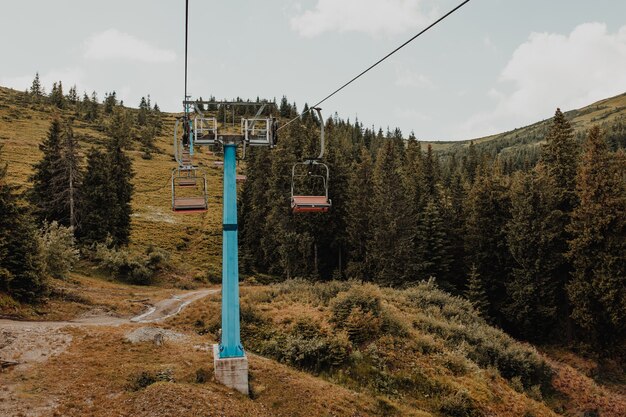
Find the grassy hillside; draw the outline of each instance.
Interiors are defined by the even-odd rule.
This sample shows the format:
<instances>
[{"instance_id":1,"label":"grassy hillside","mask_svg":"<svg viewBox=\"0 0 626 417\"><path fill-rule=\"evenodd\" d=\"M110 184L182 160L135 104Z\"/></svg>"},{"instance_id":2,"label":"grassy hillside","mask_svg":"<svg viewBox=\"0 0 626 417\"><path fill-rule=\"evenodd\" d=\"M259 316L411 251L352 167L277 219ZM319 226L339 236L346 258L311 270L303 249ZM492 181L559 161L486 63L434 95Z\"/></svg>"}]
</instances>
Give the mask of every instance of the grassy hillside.
<instances>
[{"instance_id":1,"label":"grassy hillside","mask_svg":"<svg viewBox=\"0 0 626 417\"><path fill-rule=\"evenodd\" d=\"M536 146L542 142L549 125L552 115L545 115L551 118L530 125L494 135L469 140L455 141L445 141L423 142L431 145L435 151L452 152L467 147L471 141L480 149L492 149L498 152L511 152L521 148ZM602 100L582 108L565 112L565 116L571 123L576 133L583 133L595 124L602 124L606 127L611 126L616 123L626 123L626 93Z\"/></svg>"},{"instance_id":2,"label":"grassy hillside","mask_svg":"<svg viewBox=\"0 0 626 417\"><path fill-rule=\"evenodd\" d=\"M64 352L29 368L2 375L12 402L27 404L19 409L25 415L99 416L122 415L144 416L165 415L286 416L532 416L579 415L626 416L626 398L621 385L608 387L593 380L594 364L564 352L541 353L531 346L516 341L483 320L466 301L444 293L428 282L403 291L350 282L309 283L295 280L273 285L258 285L262 277L249 277L242 287L242 340L250 355L252 398L244 397L213 382L210 347L218 338L220 305L219 294L195 302L161 326L184 336L157 347L152 341L132 343L125 339L132 325L69 328L70 344ZM174 115L165 115L163 133L156 142L160 151L151 159L143 159L138 146L129 151L135 169L131 251L142 252L151 244L169 251L173 266L163 274L159 287L138 287L116 282L87 263L81 264L68 281L53 281L57 295L46 304L25 308L0 298L0 308L21 311L24 318L67 319L100 310L123 317L138 313L144 305L171 295L173 286L203 286L220 275L221 231L221 170L214 165L215 156L200 151L196 159L207 171L210 209L204 214L176 215L170 211L170 171L175 165L170 152ZM49 105L29 103L22 93L0 87L0 139L12 182L26 190L33 164L42 156L38 148L55 113L65 118L75 117L74 109L58 110ZM83 155L91 146L102 146L106 121L89 123L78 119L74 123L75 134L79 137ZM612 101L580 116L592 120L617 105ZM604 118L618 117L618 111Z\"/></svg>"}]
</instances>

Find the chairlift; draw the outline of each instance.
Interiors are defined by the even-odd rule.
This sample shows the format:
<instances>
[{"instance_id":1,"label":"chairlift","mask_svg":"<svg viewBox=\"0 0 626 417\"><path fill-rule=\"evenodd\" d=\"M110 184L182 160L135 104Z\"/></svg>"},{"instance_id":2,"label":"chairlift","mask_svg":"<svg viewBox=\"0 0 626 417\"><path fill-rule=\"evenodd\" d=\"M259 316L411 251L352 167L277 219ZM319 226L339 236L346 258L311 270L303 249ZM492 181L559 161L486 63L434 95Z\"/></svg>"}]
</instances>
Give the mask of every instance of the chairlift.
<instances>
[{"instance_id":1,"label":"chairlift","mask_svg":"<svg viewBox=\"0 0 626 417\"><path fill-rule=\"evenodd\" d=\"M327 165L316 160L307 160L303 162L299 162L293 165L292 170L291 199L291 208L293 213L310 212L328 212L332 204L328 196L329 169ZM312 186L322 186L323 193L318 193L296 194L295 189L295 184L303 178L309 178ZM315 173L320 171L316 167L320 168L323 173Z\"/></svg>"},{"instance_id":2,"label":"chairlift","mask_svg":"<svg viewBox=\"0 0 626 417\"><path fill-rule=\"evenodd\" d=\"M196 167L189 167L181 168L173 168L171 178L172 202L172 210L175 212L184 213L203 212L207 211L208 205L207 182L205 174Z\"/></svg>"},{"instance_id":3,"label":"chairlift","mask_svg":"<svg viewBox=\"0 0 626 417\"><path fill-rule=\"evenodd\" d=\"M329 167L321 161L324 153L324 122L322 117L320 108L314 108L318 114L321 126L320 141L320 152L318 156L314 158L308 158L302 162L295 163L292 167L291 196L291 208L293 213L310 212L328 212L332 204L328 196L329 176ZM322 186L323 192L321 193L295 194L296 181L302 181L303 178L308 178L311 183L318 183L317 187ZM315 186L315 184L310 185Z\"/></svg>"}]
</instances>

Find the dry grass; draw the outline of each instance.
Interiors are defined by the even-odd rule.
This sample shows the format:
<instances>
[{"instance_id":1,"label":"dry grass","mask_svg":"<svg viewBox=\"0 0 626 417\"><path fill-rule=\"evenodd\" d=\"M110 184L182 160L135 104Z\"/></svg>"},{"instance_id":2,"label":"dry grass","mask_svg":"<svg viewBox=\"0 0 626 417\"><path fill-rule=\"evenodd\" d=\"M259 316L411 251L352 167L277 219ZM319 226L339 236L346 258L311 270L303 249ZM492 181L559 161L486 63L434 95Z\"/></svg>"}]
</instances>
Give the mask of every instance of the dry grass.
<instances>
[{"instance_id":1,"label":"dry grass","mask_svg":"<svg viewBox=\"0 0 626 417\"><path fill-rule=\"evenodd\" d=\"M131 344L124 340L124 334L129 331L129 325L116 328L92 328L70 329L74 342L66 352L50 359L47 363L32 368L26 373L17 372L8 376L7 382L17 385L16 394L23 402L45 410L45 403L54 404L42 415L67 416L171 416L175 415L194 416L370 416L383 415L376 399L343 388L256 356L250 354L250 377L254 401L209 380L203 384L196 383L196 372L201 368L208 369L211 380L212 359L210 349L212 341L207 337L189 335L184 341L167 343L157 349L152 343ZM172 375L174 382L158 382L144 389L132 390L130 384L143 372L154 372L167 371ZM401 415L414 416L426 416L430 414L407 410Z\"/></svg>"}]
</instances>

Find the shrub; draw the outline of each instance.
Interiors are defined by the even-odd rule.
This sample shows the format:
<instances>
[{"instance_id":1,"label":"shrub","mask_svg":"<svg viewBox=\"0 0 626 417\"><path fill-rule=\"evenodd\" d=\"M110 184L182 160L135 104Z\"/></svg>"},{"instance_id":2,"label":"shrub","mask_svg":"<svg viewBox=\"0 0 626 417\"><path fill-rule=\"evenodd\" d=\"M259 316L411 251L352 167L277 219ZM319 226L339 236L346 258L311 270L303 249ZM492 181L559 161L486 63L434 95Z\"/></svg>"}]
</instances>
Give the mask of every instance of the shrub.
<instances>
[{"instance_id":1,"label":"shrub","mask_svg":"<svg viewBox=\"0 0 626 417\"><path fill-rule=\"evenodd\" d=\"M484 415L476 406L474 401L471 397L468 392L464 390L461 390L454 393L443 396L440 400L439 405L439 411L450 417L478 417Z\"/></svg>"},{"instance_id":2,"label":"shrub","mask_svg":"<svg viewBox=\"0 0 626 417\"><path fill-rule=\"evenodd\" d=\"M201 384L208 382L210 379L210 373L207 369L203 368L200 368L196 370L195 382Z\"/></svg>"},{"instance_id":3,"label":"shrub","mask_svg":"<svg viewBox=\"0 0 626 417\"><path fill-rule=\"evenodd\" d=\"M47 272L54 277L63 279L67 278L67 275L79 258L79 252L75 245L75 238L73 232L73 228L60 225L55 221L49 223L45 222L41 230L40 236L43 258Z\"/></svg>"},{"instance_id":4,"label":"shrub","mask_svg":"<svg viewBox=\"0 0 626 417\"><path fill-rule=\"evenodd\" d=\"M106 243L100 243L96 245L95 252L95 258L99 262L99 266L117 277L134 284L145 285L152 284L155 273L164 268L163 267L170 255L164 250L150 246L147 249L145 255L132 255L129 251L122 249L109 247L110 241Z\"/></svg>"},{"instance_id":5,"label":"shrub","mask_svg":"<svg viewBox=\"0 0 626 417\"><path fill-rule=\"evenodd\" d=\"M261 353L272 356L279 361L308 371L319 372L333 369L343 365L348 359L352 347L345 333L328 334L322 330L316 322L309 318L300 318L294 324L289 333L285 334L274 333L262 346Z\"/></svg>"},{"instance_id":6,"label":"shrub","mask_svg":"<svg viewBox=\"0 0 626 417\"><path fill-rule=\"evenodd\" d=\"M152 373L147 371L143 371L138 374L131 377L127 386L127 389L131 391L137 391L145 388L153 383L157 382L156 376Z\"/></svg>"}]
</instances>

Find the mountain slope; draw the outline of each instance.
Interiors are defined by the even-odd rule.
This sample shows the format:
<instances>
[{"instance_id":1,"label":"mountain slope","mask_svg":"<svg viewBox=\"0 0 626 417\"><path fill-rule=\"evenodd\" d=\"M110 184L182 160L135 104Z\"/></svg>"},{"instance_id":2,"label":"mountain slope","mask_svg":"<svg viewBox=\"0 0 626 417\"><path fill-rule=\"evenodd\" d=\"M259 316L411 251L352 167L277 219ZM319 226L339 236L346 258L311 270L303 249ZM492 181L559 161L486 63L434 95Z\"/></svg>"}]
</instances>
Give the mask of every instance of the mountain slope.
<instances>
[{"instance_id":1,"label":"mountain slope","mask_svg":"<svg viewBox=\"0 0 626 417\"><path fill-rule=\"evenodd\" d=\"M553 358L554 380L550 384L544 355L489 326L466 302L450 296L428 284L401 291L349 283L314 284L292 281L271 286L243 285L242 292L243 343L251 354L251 380L253 399L245 398L212 382L210 346L216 339L219 326L219 296L213 296L194 303L180 315L158 325L185 335L178 341L167 341L160 347L151 341L132 344L125 339L131 325L64 329L73 341L64 352L27 369L11 370L3 381L10 381L15 399L29 405L41 405L44 415L238 415L296 415L385 416L389 415L512 416L555 416L557 411L570 415L597 410L602 416L623 415L625 398ZM140 289L111 280L86 264L67 282L54 282L55 286L72 289L56 305L77 304L57 311L54 319L73 319L78 314L91 314L100 308L120 317L135 314L147 297L152 302L165 297L172 285L197 286L220 276L221 174L211 154L199 153L198 160L207 171L211 209L206 214L183 216L170 213L169 171L175 166L169 152L174 115L165 115L163 133L156 142L162 152L144 160L137 146L129 152L135 168L131 249L140 252L153 243L171 253L174 267L158 288ZM73 109L59 110L49 105L29 103L22 93L0 88L0 142L4 147L3 159L9 162L11 182L26 188L33 164L42 156L38 148L53 116L76 117ZM103 145L105 121L87 122L75 119L74 126L84 152L90 147ZM50 306L40 305L29 317L51 318ZM2 333L1 345L11 341L11 334ZM372 299L379 300L370 311L367 306Z\"/></svg>"},{"instance_id":2,"label":"mountain slope","mask_svg":"<svg viewBox=\"0 0 626 417\"><path fill-rule=\"evenodd\" d=\"M571 123L576 133L581 135L594 124L601 124L609 133L608 137L609 141L613 140L625 145L626 141L626 93L604 99L579 109L565 112L565 116ZM516 149L527 147L533 147L542 142L547 131L552 115L549 118L514 130L493 135L470 140L454 141L445 141L423 142L426 144L430 143L434 150L445 152L453 152L466 147L472 142L476 145L478 149L493 150L497 153L502 152L510 152Z\"/></svg>"}]
</instances>

